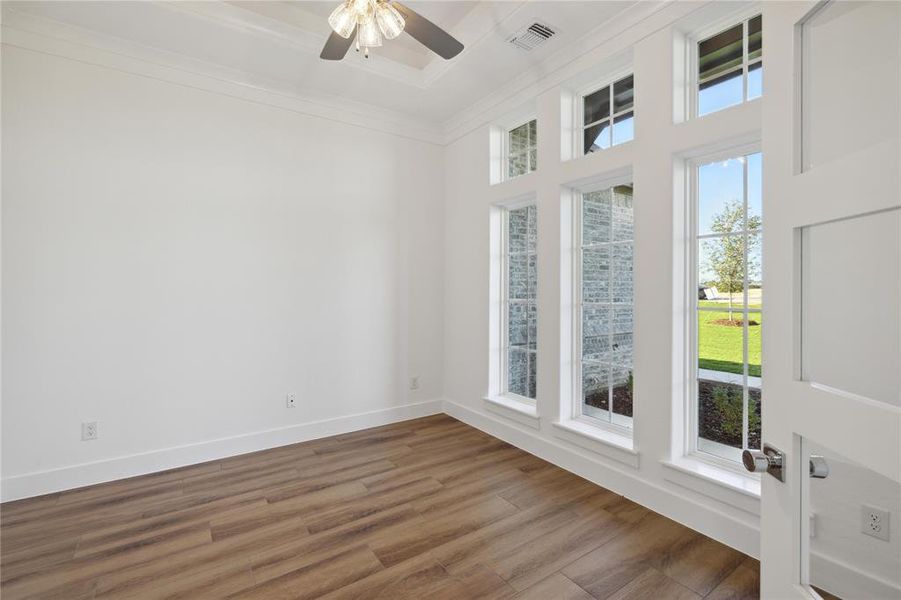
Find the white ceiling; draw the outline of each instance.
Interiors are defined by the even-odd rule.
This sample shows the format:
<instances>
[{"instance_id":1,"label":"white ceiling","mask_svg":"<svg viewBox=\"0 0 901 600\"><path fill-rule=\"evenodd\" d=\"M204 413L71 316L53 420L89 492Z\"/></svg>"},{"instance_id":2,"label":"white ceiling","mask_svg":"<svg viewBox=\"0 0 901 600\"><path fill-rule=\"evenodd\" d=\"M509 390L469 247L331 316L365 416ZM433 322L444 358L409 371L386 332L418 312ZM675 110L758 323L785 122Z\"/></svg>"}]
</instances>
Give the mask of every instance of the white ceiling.
<instances>
[{"instance_id":1,"label":"white ceiling","mask_svg":"<svg viewBox=\"0 0 901 600\"><path fill-rule=\"evenodd\" d=\"M386 42L368 60L351 51L343 62L322 61L317 56L330 31L326 18L338 1L236 1L228 2L159 1L3 2L5 9L46 18L161 51L172 57L224 68L243 81L284 92L328 98L336 97L402 113L417 119L440 124L523 73L537 67L556 52L637 4L634 0L582 1L433 1L411 0L405 4L450 32L467 46L463 53L449 62L435 56L407 35ZM505 42L510 35L538 19L559 32L549 42L528 54Z\"/></svg>"}]
</instances>

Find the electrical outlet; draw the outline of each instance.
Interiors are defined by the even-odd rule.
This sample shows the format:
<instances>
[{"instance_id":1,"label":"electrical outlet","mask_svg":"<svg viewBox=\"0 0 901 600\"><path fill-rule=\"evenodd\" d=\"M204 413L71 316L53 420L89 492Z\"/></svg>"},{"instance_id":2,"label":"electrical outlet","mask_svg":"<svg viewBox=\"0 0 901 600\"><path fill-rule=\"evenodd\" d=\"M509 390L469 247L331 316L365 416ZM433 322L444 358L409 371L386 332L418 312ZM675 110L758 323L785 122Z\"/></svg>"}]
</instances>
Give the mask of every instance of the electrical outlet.
<instances>
[{"instance_id":1,"label":"electrical outlet","mask_svg":"<svg viewBox=\"0 0 901 600\"><path fill-rule=\"evenodd\" d=\"M286 397L286 407L290 409L291 408L295 408L296 404L296 394L294 393L289 393Z\"/></svg>"},{"instance_id":2,"label":"electrical outlet","mask_svg":"<svg viewBox=\"0 0 901 600\"><path fill-rule=\"evenodd\" d=\"M410 378L409 387L409 389L413 391L419 390L420 386L419 380L419 376L414 376Z\"/></svg>"},{"instance_id":3,"label":"electrical outlet","mask_svg":"<svg viewBox=\"0 0 901 600\"><path fill-rule=\"evenodd\" d=\"M82 441L88 441L97 439L99 437L98 422L82 422Z\"/></svg>"},{"instance_id":4,"label":"electrical outlet","mask_svg":"<svg viewBox=\"0 0 901 600\"><path fill-rule=\"evenodd\" d=\"M890 512L875 507L863 505L861 509L861 532L868 535L884 541L889 541L890 520Z\"/></svg>"}]
</instances>

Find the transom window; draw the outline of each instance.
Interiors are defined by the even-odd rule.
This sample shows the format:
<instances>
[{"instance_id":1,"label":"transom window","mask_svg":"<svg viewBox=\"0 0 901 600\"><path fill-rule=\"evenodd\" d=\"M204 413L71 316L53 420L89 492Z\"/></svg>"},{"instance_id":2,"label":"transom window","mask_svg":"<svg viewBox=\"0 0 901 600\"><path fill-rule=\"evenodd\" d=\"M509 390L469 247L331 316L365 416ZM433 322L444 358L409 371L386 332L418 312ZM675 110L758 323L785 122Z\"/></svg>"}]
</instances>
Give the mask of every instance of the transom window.
<instances>
[{"instance_id":1,"label":"transom window","mask_svg":"<svg viewBox=\"0 0 901 600\"><path fill-rule=\"evenodd\" d=\"M537 170L537 120L532 120L508 131L507 140L507 177L512 178Z\"/></svg>"},{"instance_id":2,"label":"transom window","mask_svg":"<svg viewBox=\"0 0 901 600\"><path fill-rule=\"evenodd\" d=\"M699 42L697 50L698 79L697 114L701 116L762 96L762 17L759 15L742 22Z\"/></svg>"},{"instance_id":3,"label":"transom window","mask_svg":"<svg viewBox=\"0 0 901 600\"><path fill-rule=\"evenodd\" d=\"M583 153L588 154L634 139L634 76L630 75L583 97L582 108L583 136Z\"/></svg>"},{"instance_id":4,"label":"transom window","mask_svg":"<svg viewBox=\"0 0 901 600\"><path fill-rule=\"evenodd\" d=\"M696 171L694 226L696 289L691 292L695 356L693 386L696 450L731 460L739 460L742 448L761 448L761 380L762 272L761 258L762 238L762 186L761 153L755 153L699 165Z\"/></svg>"},{"instance_id":5,"label":"transom window","mask_svg":"<svg viewBox=\"0 0 901 600\"><path fill-rule=\"evenodd\" d=\"M574 210L577 254L575 269L577 308L574 337L575 347L574 383L575 395L574 417L597 424L601 423L631 429L633 409L633 255L634 247L633 224L633 189L631 183L582 194Z\"/></svg>"},{"instance_id":6,"label":"transom window","mask_svg":"<svg viewBox=\"0 0 901 600\"><path fill-rule=\"evenodd\" d=\"M532 205L505 211L505 237L503 248L505 283L503 292L504 330L502 337L502 363L505 374L502 390L505 394L532 400L536 398L537 350L537 207Z\"/></svg>"}]
</instances>

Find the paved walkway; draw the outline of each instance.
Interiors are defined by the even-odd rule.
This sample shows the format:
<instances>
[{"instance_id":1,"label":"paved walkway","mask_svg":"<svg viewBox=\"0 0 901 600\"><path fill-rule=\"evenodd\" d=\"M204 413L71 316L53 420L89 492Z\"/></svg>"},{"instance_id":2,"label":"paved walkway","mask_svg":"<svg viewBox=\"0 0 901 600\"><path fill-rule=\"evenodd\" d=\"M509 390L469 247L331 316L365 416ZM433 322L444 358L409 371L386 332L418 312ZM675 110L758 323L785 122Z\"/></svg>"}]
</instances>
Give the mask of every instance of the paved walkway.
<instances>
[{"instance_id":1,"label":"paved walkway","mask_svg":"<svg viewBox=\"0 0 901 600\"><path fill-rule=\"evenodd\" d=\"M699 369L699 378L706 380L733 384L738 385L742 385L742 375L738 374L712 370L706 369ZM748 385L752 388L761 388L762 381L761 377L748 376Z\"/></svg>"}]
</instances>

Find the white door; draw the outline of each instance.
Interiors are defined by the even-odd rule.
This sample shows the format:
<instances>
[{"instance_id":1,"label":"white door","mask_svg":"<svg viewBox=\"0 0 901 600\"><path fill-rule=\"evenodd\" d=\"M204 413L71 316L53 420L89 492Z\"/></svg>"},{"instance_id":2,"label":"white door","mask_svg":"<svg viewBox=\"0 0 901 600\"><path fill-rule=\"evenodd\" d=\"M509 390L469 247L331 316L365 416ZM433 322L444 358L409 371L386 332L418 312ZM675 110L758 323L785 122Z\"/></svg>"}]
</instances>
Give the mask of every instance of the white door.
<instances>
[{"instance_id":1,"label":"white door","mask_svg":"<svg viewBox=\"0 0 901 600\"><path fill-rule=\"evenodd\" d=\"M764 252L767 321L763 331L763 441L784 453L784 482L764 474L762 481L761 594L763 598L817 598L811 584L810 496L818 481L809 477L809 448L827 448L892 486L901 482L901 202L899 141L901 102L901 3L896 1L836 2L763 2L764 51L763 154L765 235ZM833 549L838 553L856 544L878 543L875 561L898 555L900 514L893 514L892 540L858 539L860 525ZM895 597L891 572L870 583L854 583L841 592L841 597ZM857 570L850 560L834 561L835 570L869 572L867 563ZM859 520L861 507L848 502L843 516ZM868 494L870 484L859 484L855 493ZM830 481L838 485L855 486L853 482Z\"/></svg>"}]
</instances>

